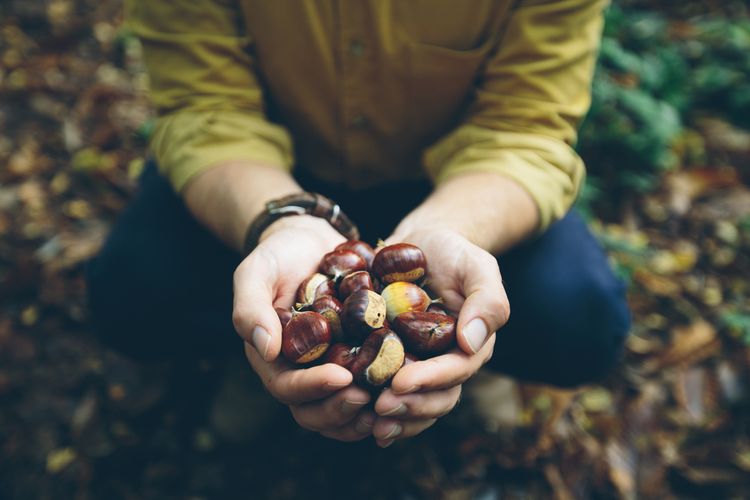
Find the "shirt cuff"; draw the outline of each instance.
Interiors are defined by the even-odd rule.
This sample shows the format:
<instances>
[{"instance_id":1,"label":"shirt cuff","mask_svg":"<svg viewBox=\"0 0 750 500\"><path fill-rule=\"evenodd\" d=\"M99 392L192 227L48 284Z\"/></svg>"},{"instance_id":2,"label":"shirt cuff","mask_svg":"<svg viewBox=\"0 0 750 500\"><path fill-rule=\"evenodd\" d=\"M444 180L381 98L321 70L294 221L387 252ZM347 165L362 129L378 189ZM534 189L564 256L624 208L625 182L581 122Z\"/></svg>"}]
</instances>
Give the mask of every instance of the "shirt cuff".
<instances>
[{"instance_id":1,"label":"shirt cuff","mask_svg":"<svg viewBox=\"0 0 750 500\"><path fill-rule=\"evenodd\" d=\"M585 176L584 163L573 149L563 141L546 136L493 130L469 124L462 126L426 151L423 159L426 170L435 183L439 184L454 176L464 173L477 171L494 172L512 179L528 192L537 206L540 221L538 231L542 232L552 223L562 218L575 201Z\"/></svg>"},{"instance_id":2,"label":"shirt cuff","mask_svg":"<svg viewBox=\"0 0 750 500\"><path fill-rule=\"evenodd\" d=\"M277 167L290 172L294 163L291 139L287 131L282 127L269 122L261 115L231 111L181 111L158 119L150 145L150 149L158 164L160 172L167 177L176 191L181 192L191 179L206 170L224 161L249 161Z\"/></svg>"}]
</instances>

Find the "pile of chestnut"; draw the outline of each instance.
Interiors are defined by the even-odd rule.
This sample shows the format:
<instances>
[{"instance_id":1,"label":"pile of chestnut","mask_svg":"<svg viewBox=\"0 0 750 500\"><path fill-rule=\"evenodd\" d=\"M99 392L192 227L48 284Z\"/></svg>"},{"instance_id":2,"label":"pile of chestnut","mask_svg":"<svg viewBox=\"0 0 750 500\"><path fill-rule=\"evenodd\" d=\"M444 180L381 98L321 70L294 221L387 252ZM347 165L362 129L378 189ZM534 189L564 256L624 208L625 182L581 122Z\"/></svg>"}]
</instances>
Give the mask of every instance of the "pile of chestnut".
<instances>
[{"instance_id":1,"label":"pile of chestnut","mask_svg":"<svg viewBox=\"0 0 750 500\"><path fill-rule=\"evenodd\" d=\"M380 247L376 253L368 243L357 240L351 240L341 244L322 258L318 271L300 284L297 294L297 304L290 310L276 309L282 324L282 354L289 361L296 364L335 363L350 370L358 384L367 387L379 387L386 384L404 364L443 353L455 345L456 321L421 286L427 273L427 263L424 253L414 245L403 243Z\"/></svg>"}]
</instances>

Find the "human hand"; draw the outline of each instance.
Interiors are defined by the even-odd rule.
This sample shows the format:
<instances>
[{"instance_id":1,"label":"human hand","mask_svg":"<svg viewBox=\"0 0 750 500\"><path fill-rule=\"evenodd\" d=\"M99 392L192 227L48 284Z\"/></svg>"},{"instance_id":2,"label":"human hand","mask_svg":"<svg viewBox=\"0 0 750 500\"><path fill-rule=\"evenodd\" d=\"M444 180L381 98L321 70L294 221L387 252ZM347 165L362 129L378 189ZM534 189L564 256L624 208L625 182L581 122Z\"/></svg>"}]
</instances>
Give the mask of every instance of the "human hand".
<instances>
[{"instance_id":1,"label":"human hand","mask_svg":"<svg viewBox=\"0 0 750 500\"><path fill-rule=\"evenodd\" d=\"M457 348L445 354L404 366L391 381L391 388L383 392L376 401L375 410L378 415L372 432L379 446L388 446L395 440L417 435L435 423L438 418L450 412L458 402L461 392L461 385L478 371L492 356L495 339L494 332L507 322L510 312L509 304L502 282L496 259L491 255L456 232L442 229L426 229L405 234L396 234L386 241L386 245L404 241L419 246L426 255L428 266L428 288L436 295L442 298L447 309L458 313L457 328Z\"/></svg>"},{"instance_id":2,"label":"human hand","mask_svg":"<svg viewBox=\"0 0 750 500\"><path fill-rule=\"evenodd\" d=\"M294 302L297 289L300 283L317 270L322 256L344 240L326 221L310 216L294 216L281 219L273 224L262 234L258 245L243 261L234 272L234 300L233 321L236 330L245 341L245 353L252 367L273 397L290 407L293 416L300 426L331 438L346 441L358 440L370 435L375 418L373 412L361 410L371 399L367 392L353 385L351 372L337 365L327 364L306 368L293 366L279 357L281 346L281 324L274 307L290 308Z\"/></svg>"}]
</instances>

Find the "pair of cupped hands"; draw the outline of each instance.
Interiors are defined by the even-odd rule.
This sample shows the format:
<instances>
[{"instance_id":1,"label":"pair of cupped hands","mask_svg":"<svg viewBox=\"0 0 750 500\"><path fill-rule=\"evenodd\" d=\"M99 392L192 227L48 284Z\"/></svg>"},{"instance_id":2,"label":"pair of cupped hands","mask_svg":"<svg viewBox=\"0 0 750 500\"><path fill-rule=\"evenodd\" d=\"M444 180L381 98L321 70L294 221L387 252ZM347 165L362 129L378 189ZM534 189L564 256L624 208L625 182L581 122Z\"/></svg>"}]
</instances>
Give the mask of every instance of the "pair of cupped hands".
<instances>
[{"instance_id":1,"label":"pair of cupped hands","mask_svg":"<svg viewBox=\"0 0 750 500\"><path fill-rule=\"evenodd\" d=\"M496 331L508 320L510 310L496 259L455 231L443 229L397 230L385 243L407 242L419 246L426 255L428 266L428 284L433 294L442 298L447 309L458 313L457 330L457 347L448 353L403 367L392 380L390 387L378 394L374 405L368 405L374 396L353 383L352 374L345 368L331 363L305 368L291 365L279 357L282 327L274 307L291 308L299 284L316 270L322 257L345 239L325 221L309 216L294 216L279 220L264 232L257 247L239 265L234 274L234 326L245 342L245 351L250 364L272 396L288 406L299 425L327 437L343 441L356 441L372 435L380 447L387 447L396 440L415 436L435 423L438 418L450 412L459 401L463 383L476 373L492 356Z\"/></svg>"}]
</instances>

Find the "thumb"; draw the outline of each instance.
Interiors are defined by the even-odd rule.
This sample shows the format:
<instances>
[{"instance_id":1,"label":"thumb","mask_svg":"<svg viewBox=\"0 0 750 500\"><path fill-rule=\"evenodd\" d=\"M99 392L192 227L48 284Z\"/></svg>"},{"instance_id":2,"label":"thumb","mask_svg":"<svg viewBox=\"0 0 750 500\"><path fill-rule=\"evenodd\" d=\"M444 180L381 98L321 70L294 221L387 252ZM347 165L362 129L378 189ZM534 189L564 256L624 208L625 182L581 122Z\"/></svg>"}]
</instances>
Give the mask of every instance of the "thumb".
<instances>
[{"instance_id":1,"label":"thumb","mask_svg":"<svg viewBox=\"0 0 750 500\"><path fill-rule=\"evenodd\" d=\"M461 349L468 354L475 354L480 350L490 336L507 322L510 314L510 308L497 263L494 257L483 251L474 258L467 259L467 265L464 269L463 286L463 293L466 299L460 311L457 326L457 341Z\"/></svg>"},{"instance_id":2,"label":"thumb","mask_svg":"<svg viewBox=\"0 0 750 500\"><path fill-rule=\"evenodd\" d=\"M233 324L238 334L248 343L253 346L265 361L272 361L278 357L281 347L281 325L278 315L273 307L273 297L276 279L271 270L276 267L264 262L262 258L251 254L237 269L234 276L234 291Z\"/></svg>"}]
</instances>

